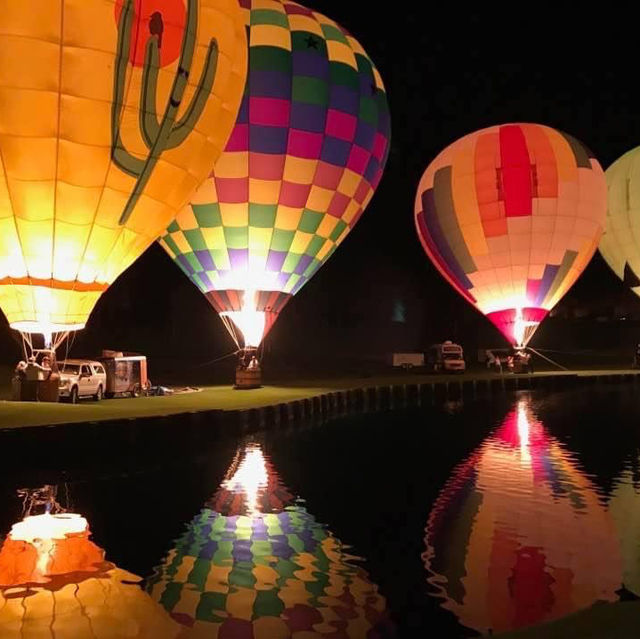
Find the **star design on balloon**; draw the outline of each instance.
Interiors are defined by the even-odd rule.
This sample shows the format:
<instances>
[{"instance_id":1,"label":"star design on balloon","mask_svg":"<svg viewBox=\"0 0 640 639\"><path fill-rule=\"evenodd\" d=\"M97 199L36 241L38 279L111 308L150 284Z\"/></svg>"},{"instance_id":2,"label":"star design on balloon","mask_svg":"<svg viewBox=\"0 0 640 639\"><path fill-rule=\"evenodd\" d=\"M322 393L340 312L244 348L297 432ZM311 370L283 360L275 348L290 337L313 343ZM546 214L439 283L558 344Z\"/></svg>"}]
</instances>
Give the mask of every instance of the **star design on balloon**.
<instances>
[{"instance_id":1,"label":"star design on balloon","mask_svg":"<svg viewBox=\"0 0 640 639\"><path fill-rule=\"evenodd\" d=\"M312 36L308 36L305 40L307 45L307 48L312 48L317 50L318 48L319 43L317 39Z\"/></svg>"}]
</instances>

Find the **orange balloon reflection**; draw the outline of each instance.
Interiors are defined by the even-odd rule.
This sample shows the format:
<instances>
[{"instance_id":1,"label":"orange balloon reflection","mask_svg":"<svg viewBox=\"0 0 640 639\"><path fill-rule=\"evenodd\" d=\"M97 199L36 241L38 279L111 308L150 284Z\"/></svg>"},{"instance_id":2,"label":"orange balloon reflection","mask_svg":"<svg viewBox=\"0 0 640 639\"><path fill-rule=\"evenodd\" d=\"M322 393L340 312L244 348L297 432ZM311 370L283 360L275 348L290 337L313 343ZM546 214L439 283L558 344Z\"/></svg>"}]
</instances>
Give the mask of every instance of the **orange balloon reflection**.
<instances>
[{"instance_id":1,"label":"orange balloon reflection","mask_svg":"<svg viewBox=\"0 0 640 639\"><path fill-rule=\"evenodd\" d=\"M598 600L618 601L615 591L621 586L621 560L612 518L599 499L594 486L559 442L548 434L544 426L532 413L526 399L521 399L502 424L471 457L457 468L441 492L430 514L426 531L426 551L423 556L429 575L429 581L443 601L442 606L455 614L463 625L485 633L506 631L556 619L589 606Z\"/></svg>"},{"instance_id":2,"label":"orange balloon reflection","mask_svg":"<svg viewBox=\"0 0 640 639\"><path fill-rule=\"evenodd\" d=\"M180 637L183 630L137 584L141 579L105 560L105 552L91 541L88 522L81 515L61 512L28 516L14 525L0 548L0 638L5 639L101 639L125 637L135 639L172 639Z\"/></svg>"}]
</instances>

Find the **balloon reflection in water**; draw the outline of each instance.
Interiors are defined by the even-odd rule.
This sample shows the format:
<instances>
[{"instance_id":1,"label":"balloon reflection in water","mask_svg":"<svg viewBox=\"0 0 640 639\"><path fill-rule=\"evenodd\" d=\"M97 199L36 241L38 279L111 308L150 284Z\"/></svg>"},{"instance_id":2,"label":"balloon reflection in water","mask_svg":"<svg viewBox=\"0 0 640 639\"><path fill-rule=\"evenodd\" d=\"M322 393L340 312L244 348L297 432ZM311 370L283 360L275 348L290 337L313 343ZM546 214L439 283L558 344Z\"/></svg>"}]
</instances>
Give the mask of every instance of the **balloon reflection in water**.
<instances>
[{"instance_id":1,"label":"balloon reflection in water","mask_svg":"<svg viewBox=\"0 0 640 639\"><path fill-rule=\"evenodd\" d=\"M182 629L136 584L140 578L106 561L104 551L91 541L87 520L77 514L63 513L45 514L27 517L13 526L0 549L0 636L4 639L23 639L30 637L41 639L104 639L117 637L171 639L181 636Z\"/></svg>"},{"instance_id":2,"label":"balloon reflection in water","mask_svg":"<svg viewBox=\"0 0 640 639\"><path fill-rule=\"evenodd\" d=\"M612 492L609 503L609 508L615 523L621 548L623 567L623 586L636 595L640 597L640 477L638 473L638 464L640 460L635 459L631 468L626 468L619 476L616 481L616 486Z\"/></svg>"},{"instance_id":3,"label":"balloon reflection in water","mask_svg":"<svg viewBox=\"0 0 640 639\"><path fill-rule=\"evenodd\" d=\"M150 594L165 607L177 621L192 629L192 636L225 639L309 639L325 637L335 639L380 639L393 635L387 620L385 601L364 571L353 563L356 558L347 554L343 545L298 504L283 485L269 460L265 459L259 445L248 445L236 458L220 488L202 511L195 517L150 581Z\"/></svg>"},{"instance_id":4,"label":"balloon reflection in water","mask_svg":"<svg viewBox=\"0 0 640 639\"><path fill-rule=\"evenodd\" d=\"M621 575L620 560L613 522L599 500L595 488L560 443L548 434L542 423L531 413L526 400L521 399L496 432L491 435L471 457L457 468L441 492L430 514L426 531L427 550L423 556L429 573L429 581L443 600L442 606L455 614L463 625L484 632L499 632L555 619L589 606L598 600L616 601Z\"/></svg>"}]
</instances>

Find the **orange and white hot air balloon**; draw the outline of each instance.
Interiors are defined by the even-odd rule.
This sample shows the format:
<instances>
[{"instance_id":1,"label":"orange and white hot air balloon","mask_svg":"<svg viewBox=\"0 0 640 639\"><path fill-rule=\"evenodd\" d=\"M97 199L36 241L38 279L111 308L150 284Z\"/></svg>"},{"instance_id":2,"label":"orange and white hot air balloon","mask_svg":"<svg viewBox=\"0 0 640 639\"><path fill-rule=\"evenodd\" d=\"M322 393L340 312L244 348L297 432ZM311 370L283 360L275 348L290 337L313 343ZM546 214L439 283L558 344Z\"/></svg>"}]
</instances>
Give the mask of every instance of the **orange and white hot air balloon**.
<instances>
[{"instance_id":1,"label":"orange and white hot air balloon","mask_svg":"<svg viewBox=\"0 0 640 639\"><path fill-rule=\"evenodd\" d=\"M463 137L442 151L427 168L420 182L415 203L415 225L426 253L443 276L463 297L489 318L510 342L517 347L526 346L542 320L571 287L592 258L603 231L606 212L606 186L604 174L598 162L585 146L569 135L539 124L506 124L481 130Z\"/></svg>"}]
</instances>

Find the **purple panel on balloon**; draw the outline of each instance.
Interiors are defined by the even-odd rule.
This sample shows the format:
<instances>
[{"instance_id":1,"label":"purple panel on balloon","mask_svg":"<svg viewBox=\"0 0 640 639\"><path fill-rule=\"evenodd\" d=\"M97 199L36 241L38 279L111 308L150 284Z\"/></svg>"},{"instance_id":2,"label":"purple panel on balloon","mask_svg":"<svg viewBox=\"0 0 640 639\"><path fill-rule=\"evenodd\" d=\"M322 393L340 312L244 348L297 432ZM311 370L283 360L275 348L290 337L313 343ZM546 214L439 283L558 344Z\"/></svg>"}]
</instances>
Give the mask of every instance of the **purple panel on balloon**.
<instances>
[{"instance_id":1,"label":"purple panel on balloon","mask_svg":"<svg viewBox=\"0 0 640 639\"><path fill-rule=\"evenodd\" d=\"M355 139L355 143L364 148L370 150L373 148L376 132L375 128L362 120L360 120L357 126Z\"/></svg>"},{"instance_id":2,"label":"purple panel on balloon","mask_svg":"<svg viewBox=\"0 0 640 639\"><path fill-rule=\"evenodd\" d=\"M178 260L180 265L191 275L195 272L192 266L185 256L183 255L178 255L176 259Z\"/></svg>"},{"instance_id":3,"label":"purple panel on balloon","mask_svg":"<svg viewBox=\"0 0 640 639\"><path fill-rule=\"evenodd\" d=\"M277 71L250 71L249 76L249 81L250 93L252 97L274 97L286 99L291 99L291 76L287 74Z\"/></svg>"},{"instance_id":4,"label":"purple panel on balloon","mask_svg":"<svg viewBox=\"0 0 640 639\"><path fill-rule=\"evenodd\" d=\"M313 51L293 51L293 71L295 76L307 76L325 79L329 80L329 64L327 58Z\"/></svg>"},{"instance_id":5,"label":"purple panel on balloon","mask_svg":"<svg viewBox=\"0 0 640 639\"><path fill-rule=\"evenodd\" d=\"M330 105L331 107L355 116L359 116L359 109L360 97L357 92L344 86L336 85L332 85L330 91Z\"/></svg>"},{"instance_id":6,"label":"purple panel on balloon","mask_svg":"<svg viewBox=\"0 0 640 639\"><path fill-rule=\"evenodd\" d=\"M300 258L294 272L297 274L302 275L311 262L313 258L311 256L304 254Z\"/></svg>"},{"instance_id":7,"label":"purple panel on balloon","mask_svg":"<svg viewBox=\"0 0 640 639\"><path fill-rule=\"evenodd\" d=\"M279 271L281 270L287 255L287 252L285 252L270 250L268 254L267 261L267 269L270 271Z\"/></svg>"},{"instance_id":8,"label":"purple panel on balloon","mask_svg":"<svg viewBox=\"0 0 640 639\"><path fill-rule=\"evenodd\" d=\"M215 266L210 252L209 250L200 250L195 252L197 258L204 270L211 271L215 270Z\"/></svg>"},{"instance_id":9,"label":"purple panel on balloon","mask_svg":"<svg viewBox=\"0 0 640 639\"><path fill-rule=\"evenodd\" d=\"M352 145L350 142L329 136L326 136L322 148L321 159L326 162L335 166L344 167L347 163Z\"/></svg>"},{"instance_id":10,"label":"purple panel on balloon","mask_svg":"<svg viewBox=\"0 0 640 639\"><path fill-rule=\"evenodd\" d=\"M323 106L298 102L293 102L291 106L291 128L318 133L323 133L325 129L325 125L327 116L327 109Z\"/></svg>"},{"instance_id":11,"label":"purple panel on balloon","mask_svg":"<svg viewBox=\"0 0 640 639\"><path fill-rule=\"evenodd\" d=\"M261 153L280 154L285 154L287 149L288 129L283 127L276 127L257 125L250 125L250 132L249 136L250 146L250 151Z\"/></svg>"},{"instance_id":12,"label":"purple panel on balloon","mask_svg":"<svg viewBox=\"0 0 640 639\"><path fill-rule=\"evenodd\" d=\"M228 249L229 256L231 265L231 269L234 273L240 270L246 270L248 266L248 249Z\"/></svg>"}]
</instances>

